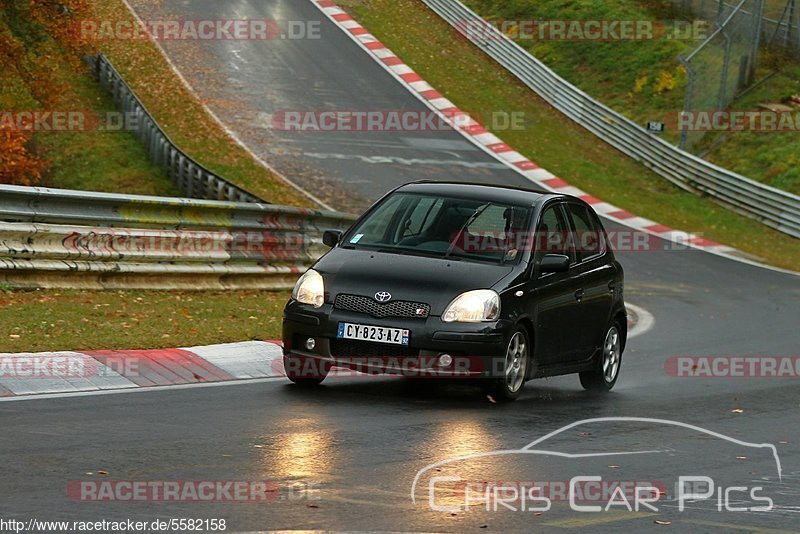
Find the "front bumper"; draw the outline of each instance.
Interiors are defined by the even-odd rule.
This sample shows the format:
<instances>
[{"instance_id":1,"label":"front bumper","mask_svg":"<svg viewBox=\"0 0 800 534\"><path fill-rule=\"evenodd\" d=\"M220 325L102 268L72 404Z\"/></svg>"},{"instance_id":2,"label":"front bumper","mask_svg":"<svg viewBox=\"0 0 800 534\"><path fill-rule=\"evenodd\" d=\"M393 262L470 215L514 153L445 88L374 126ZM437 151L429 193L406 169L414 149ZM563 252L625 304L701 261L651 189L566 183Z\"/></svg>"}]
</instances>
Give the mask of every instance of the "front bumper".
<instances>
[{"instance_id":1,"label":"front bumper","mask_svg":"<svg viewBox=\"0 0 800 534\"><path fill-rule=\"evenodd\" d=\"M315 360L324 365L340 367L371 374L393 374L414 377L478 378L501 377L504 366L506 343L513 325L510 321L502 320L483 323L443 323L438 315L421 318L377 318L370 315L337 309L327 303L319 309L290 300L283 313L283 335L284 355ZM337 340L339 322L406 329L410 330L409 346L349 340ZM453 361L449 366L439 366L439 356L449 354ZM305 343L308 338L315 339L315 347L311 350L307 349Z\"/></svg>"}]
</instances>

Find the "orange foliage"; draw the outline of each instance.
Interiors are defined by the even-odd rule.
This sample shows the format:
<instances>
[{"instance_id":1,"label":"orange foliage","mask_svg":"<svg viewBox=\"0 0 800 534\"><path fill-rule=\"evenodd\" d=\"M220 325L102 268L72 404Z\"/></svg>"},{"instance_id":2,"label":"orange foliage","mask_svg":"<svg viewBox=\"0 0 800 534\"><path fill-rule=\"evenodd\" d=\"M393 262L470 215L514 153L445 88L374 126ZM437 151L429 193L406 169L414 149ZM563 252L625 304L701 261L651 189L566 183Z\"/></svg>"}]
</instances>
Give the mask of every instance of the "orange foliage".
<instances>
[{"instance_id":1,"label":"orange foliage","mask_svg":"<svg viewBox=\"0 0 800 534\"><path fill-rule=\"evenodd\" d=\"M51 35L74 51L83 51L88 45L90 40L79 31L81 21L90 18L92 11L89 0L29 0L30 12L34 20L45 26Z\"/></svg>"},{"instance_id":2,"label":"orange foliage","mask_svg":"<svg viewBox=\"0 0 800 534\"><path fill-rule=\"evenodd\" d=\"M47 162L38 158L28 151L27 144L30 139L30 133L16 128L0 127L0 183L30 186L38 183L44 170L47 166Z\"/></svg>"},{"instance_id":3,"label":"orange foliage","mask_svg":"<svg viewBox=\"0 0 800 534\"><path fill-rule=\"evenodd\" d=\"M0 33L0 68L6 69L9 68L15 68L20 58L23 54L22 48L17 41L10 36L2 33Z\"/></svg>"}]
</instances>

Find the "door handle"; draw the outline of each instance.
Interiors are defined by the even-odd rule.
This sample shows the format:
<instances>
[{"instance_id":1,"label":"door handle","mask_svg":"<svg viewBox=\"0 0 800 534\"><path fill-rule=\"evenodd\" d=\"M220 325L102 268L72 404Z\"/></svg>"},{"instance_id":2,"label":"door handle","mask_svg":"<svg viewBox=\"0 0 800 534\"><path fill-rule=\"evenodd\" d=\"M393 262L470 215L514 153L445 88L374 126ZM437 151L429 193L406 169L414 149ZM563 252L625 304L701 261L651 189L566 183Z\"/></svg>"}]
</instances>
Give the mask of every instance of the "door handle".
<instances>
[{"instance_id":1,"label":"door handle","mask_svg":"<svg viewBox=\"0 0 800 534\"><path fill-rule=\"evenodd\" d=\"M579 302L581 302L585 294L584 289L579 289L574 293L575 299Z\"/></svg>"}]
</instances>

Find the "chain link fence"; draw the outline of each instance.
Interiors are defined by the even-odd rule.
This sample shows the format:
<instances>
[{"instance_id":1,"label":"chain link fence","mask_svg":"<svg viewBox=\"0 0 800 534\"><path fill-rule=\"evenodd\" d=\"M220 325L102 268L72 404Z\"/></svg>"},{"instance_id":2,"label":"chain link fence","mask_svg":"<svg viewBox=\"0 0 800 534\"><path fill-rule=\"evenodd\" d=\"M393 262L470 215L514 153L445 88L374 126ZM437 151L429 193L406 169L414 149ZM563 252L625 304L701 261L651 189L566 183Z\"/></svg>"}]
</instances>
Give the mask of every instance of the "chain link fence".
<instances>
[{"instance_id":1,"label":"chain link fence","mask_svg":"<svg viewBox=\"0 0 800 534\"><path fill-rule=\"evenodd\" d=\"M679 59L687 72L687 84L684 105L685 112L705 112L725 109L731 104L739 93L754 82L758 60L759 47L761 43L764 6L765 0L740 0L734 4L720 0L674 0L682 10L687 10L697 17L709 20L712 24L712 30L708 38L697 48L689 54ZM705 132L682 129L679 147L690 151L702 137Z\"/></svg>"},{"instance_id":2,"label":"chain link fence","mask_svg":"<svg viewBox=\"0 0 800 534\"><path fill-rule=\"evenodd\" d=\"M800 0L763 0L763 10L761 18L761 37L764 42L784 47L790 50L796 55L800 56ZM738 0L672 0L673 5L685 12L706 20L719 20L720 15L726 10L730 10L736 7ZM748 15L752 14L749 7L745 5L744 9Z\"/></svg>"},{"instance_id":3,"label":"chain link fence","mask_svg":"<svg viewBox=\"0 0 800 534\"><path fill-rule=\"evenodd\" d=\"M782 46L792 51L794 55L800 57L800 0L764 0L764 15L762 25L762 34L768 43Z\"/></svg>"}]
</instances>

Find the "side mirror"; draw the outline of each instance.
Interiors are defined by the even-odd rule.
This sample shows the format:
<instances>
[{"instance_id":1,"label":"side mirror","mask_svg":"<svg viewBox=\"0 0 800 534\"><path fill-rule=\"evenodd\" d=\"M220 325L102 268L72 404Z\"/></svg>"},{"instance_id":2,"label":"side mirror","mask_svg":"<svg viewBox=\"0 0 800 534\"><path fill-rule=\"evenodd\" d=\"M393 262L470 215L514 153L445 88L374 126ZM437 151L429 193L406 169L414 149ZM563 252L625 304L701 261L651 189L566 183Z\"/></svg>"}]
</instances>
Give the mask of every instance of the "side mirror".
<instances>
[{"instance_id":1,"label":"side mirror","mask_svg":"<svg viewBox=\"0 0 800 534\"><path fill-rule=\"evenodd\" d=\"M339 242L341 238L343 233L341 231L333 230L326 230L323 234L323 243L328 246L332 248L336 246Z\"/></svg>"},{"instance_id":2,"label":"side mirror","mask_svg":"<svg viewBox=\"0 0 800 534\"><path fill-rule=\"evenodd\" d=\"M548 273L565 272L569 270L570 263L570 259L567 255L553 254L545 254L542 258L539 264L539 269L541 273Z\"/></svg>"}]
</instances>

